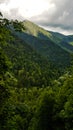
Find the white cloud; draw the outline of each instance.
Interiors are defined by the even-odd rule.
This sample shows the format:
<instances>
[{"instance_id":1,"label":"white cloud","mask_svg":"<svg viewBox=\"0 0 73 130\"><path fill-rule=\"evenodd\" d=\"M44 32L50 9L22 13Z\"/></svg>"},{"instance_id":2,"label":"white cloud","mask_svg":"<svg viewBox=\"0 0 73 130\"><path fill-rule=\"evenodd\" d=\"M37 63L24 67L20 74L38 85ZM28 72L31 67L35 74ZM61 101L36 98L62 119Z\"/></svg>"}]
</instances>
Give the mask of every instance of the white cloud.
<instances>
[{"instance_id":1,"label":"white cloud","mask_svg":"<svg viewBox=\"0 0 73 130\"><path fill-rule=\"evenodd\" d=\"M7 3L10 1L8 0L0 0L0 4L5 3L3 2Z\"/></svg>"},{"instance_id":2,"label":"white cloud","mask_svg":"<svg viewBox=\"0 0 73 130\"><path fill-rule=\"evenodd\" d=\"M28 19L44 27L46 26L47 29L51 28L52 29L56 30L57 32L57 30L66 34L71 32L72 34L73 30L73 0L0 0L0 11L2 11L5 17L13 19L17 19L21 20Z\"/></svg>"},{"instance_id":3,"label":"white cloud","mask_svg":"<svg viewBox=\"0 0 73 130\"><path fill-rule=\"evenodd\" d=\"M31 18L32 21L44 27L46 26L46 29L50 29L49 28L53 30L55 30L61 32L65 34L73 34L73 0L49 0L51 6L52 3L54 6L54 7L50 9L50 13L49 10L43 12L42 14Z\"/></svg>"},{"instance_id":4,"label":"white cloud","mask_svg":"<svg viewBox=\"0 0 73 130\"><path fill-rule=\"evenodd\" d=\"M12 9L18 8L19 9L19 13L24 17L29 18L33 16L41 14L45 9L45 11L49 8L49 4L46 0L46 3L45 0L35 0L37 1L33 0L9 0L11 1L7 4L6 5L6 1L3 1L5 2L0 5L0 9L4 12L5 11L10 11Z\"/></svg>"}]
</instances>

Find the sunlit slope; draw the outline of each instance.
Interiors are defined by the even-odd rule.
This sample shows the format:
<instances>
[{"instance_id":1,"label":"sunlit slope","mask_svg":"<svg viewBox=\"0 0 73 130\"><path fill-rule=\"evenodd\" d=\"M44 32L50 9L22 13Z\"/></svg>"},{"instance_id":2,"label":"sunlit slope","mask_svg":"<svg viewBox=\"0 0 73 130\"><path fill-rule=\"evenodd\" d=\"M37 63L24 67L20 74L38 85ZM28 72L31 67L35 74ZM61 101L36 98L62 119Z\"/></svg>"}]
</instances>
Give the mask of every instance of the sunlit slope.
<instances>
[{"instance_id":1,"label":"sunlit slope","mask_svg":"<svg viewBox=\"0 0 73 130\"><path fill-rule=\"evenodd\" d=\"M39 54L46 58L47 58L47 60L52 62L53 63L58 66L62 66L63 67L68 65L70 61L70 52L65 49L64 49L58 45L58 42L57 44L55 40L54 36L55 37L52 32L49 32L41 28L33 23L28 21L25 21L22 23L25 29L22 29L22 31L15 31L13 30L12 32L14 36L15 34L15 36L23 41L24 44L25 42L32 47L34 51L35 51ZM59 37L60 40L61 38L61 36L57 36ZM52 37L53 35L53 39Z\"/></svg>"},{"instance_id":2,"label":"sunlit slope","mask_svg":"<svg viewBox=\"0 0 73 130\"><path fill-rule=\"evenodd\" d=\"M63 49L69 52L73 52L72 41L73 43L73 37L71 36L66 36L62 34L56 32L48 31L42 28L31 22L27 20L26 20L22 23L26 30L22 31L25 32L26 32L26 33L34 36L40 39L47 40L51 40L52 41Z\"/></svg>"}]
</instances>

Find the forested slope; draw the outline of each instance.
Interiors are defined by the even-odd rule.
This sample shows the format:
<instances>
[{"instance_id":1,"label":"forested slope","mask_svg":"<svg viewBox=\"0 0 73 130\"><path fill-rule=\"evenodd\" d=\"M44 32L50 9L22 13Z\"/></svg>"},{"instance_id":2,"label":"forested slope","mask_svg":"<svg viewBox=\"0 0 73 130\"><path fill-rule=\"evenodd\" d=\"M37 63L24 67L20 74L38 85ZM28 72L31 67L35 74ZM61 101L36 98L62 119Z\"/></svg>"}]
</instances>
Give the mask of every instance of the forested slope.
<instances>
[{"instance_id":1,"label":"forested slope","mask_svg":"<svg viewBox=\"0 0 73 130\"><path fill-rule=\"evenodd\" d=\"M1 17L0 24L0 130L73 130L73 77L73 57L71 53L71 61L70 58L68 62L69 67L64 64L63 67L59 65L57 67L55 62L51 62L51 60L44 55L41 55L44 53L38 53L38 51L34 47L30 45L26 39L24 37L24 40L13 33L13 31L17 33L22 33L22 28L24 28L21 23L22 22L14 21L14 25L16 25L13 30L11 30L11 26L13 21L10 21L7 19L2 18L2 14L0 13ZM47 44L42 41L41 44ZM51 42L50 44L55 45L53 44L56 44ZM32 41L31 39L31 45L32 43L33 39ZM61 62L65 61L63 59ZM53 52L52 53L54 56Z\"/></svg>"}]
</instances>

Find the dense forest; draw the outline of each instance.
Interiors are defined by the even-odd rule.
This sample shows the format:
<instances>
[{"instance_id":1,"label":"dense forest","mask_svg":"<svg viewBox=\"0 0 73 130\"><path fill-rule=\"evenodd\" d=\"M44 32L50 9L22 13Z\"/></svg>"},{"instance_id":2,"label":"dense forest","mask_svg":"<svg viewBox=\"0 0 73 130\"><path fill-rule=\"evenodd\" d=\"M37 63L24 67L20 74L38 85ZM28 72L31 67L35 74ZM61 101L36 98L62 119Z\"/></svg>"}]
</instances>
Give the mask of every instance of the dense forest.
<instances>
[{"instance_id":1,"label":"dense forest","mask_svg":"<svg viewBox=\"0 0 73 130\"><path fill-rule=\"evenodd\" d=\"M10 21L2 16L2 13L0 13L0 130L73 130L73 46L69 44L68 45L69 39L71 43L72 41L72 36L67 38L68 37L62 36L64 35L57 34L51 35L54 33L52 32L41 31L40 30L41 34L36 36L37 30L33 36L32 34L32 28L33 24L32 23L30 35L29 32L28 34L27 28L22 22L18 22L17 20L13 21L13 20ZM36 31L39 27L36 26ZM64 37L66 40L66 42L64 42ZM66 44L61 45L62 42ZM28 26L28 21L27 24Z\"/></svg>"}]
</instances>

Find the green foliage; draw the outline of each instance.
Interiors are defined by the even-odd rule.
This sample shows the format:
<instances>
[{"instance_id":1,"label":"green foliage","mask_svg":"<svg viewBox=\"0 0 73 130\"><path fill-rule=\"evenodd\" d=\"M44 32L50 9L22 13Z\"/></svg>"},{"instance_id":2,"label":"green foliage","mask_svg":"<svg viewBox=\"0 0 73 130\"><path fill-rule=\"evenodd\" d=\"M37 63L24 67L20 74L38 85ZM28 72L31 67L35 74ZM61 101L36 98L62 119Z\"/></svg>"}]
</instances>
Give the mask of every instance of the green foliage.
<instances>
[{"instance_id":1,"label":"green foliage","mask_svg":"<svg viewBox=\"0 0 73 130\"><path fill-rule=\"evenodd\" d=\"M34 128L29 127L31 128L30 129L38 130L42 130L46 129L44 130L51 129L52 129L53 119L52 120L53 116L53 112L55 101L54 94L52 90L46 91L48 90L44 91L41 95L41 97L40 97L38 102L37 105L36 109L35 118L33 118L32 122L33 120L33 123L32 127Z\"/></svg>"},{"instance_id":2,"label":"green foliage","mask_svg":"<svg viewBox=\"0 0 73 130\"><path fill-rule=\"evenodd\" d=\"M22 22L20 22L17 20L13 21L12 19L10 23L12 26L13 24L13 26L16 32L17 31L22 32L22 30L25 30L25 28L22 24Z\"/></svg>"},{"instance_id":3,"label":"green foliage","mask_svg":"<svg viewBox=\"0 0 73 130\"><path fill-rule=\"evenodd\" d=\"M20 21L20 24L17 20L15 21L10 21L6 19L1 18L0 23L1 21L0 28L0 130L73 130L73 100L72 102L73 96L73 64L71 64L71 68L67 69L67 72L65 72L66 67L66 63L69 64L69 60L67 60L69 57L69 53L62 50L62 48L57 47L57 45L49 40L38 40L43 38L50 37L50 34L48 35L48 32L44 32L44 30L40 29L41 35L40 32L38 37L38 29L35 25L36 31L35 29L34 35L36 35L37 39L26 34L24 41L21 37L17 37L21 34L23 36L24 36L22 31L24 30ZM55 61L53 65L47 58L46 55L48 56L50 53L52 57L56 58L57 55L61 56L59 60L57 56L57 58L58 62L60 59L60 63L64 61L63 56L67 56L62 69L62 64L58 64L58 67L55 63ZM56 36L60 36L58 40L60 40L64 37L56 33ZM35 48L28 43L29 42L32 44L36 43ZM53 51L53 55L51 51L48 54L48 49ZM34 24L29 28L34 28ZM27 43L26 36L29 41ZM31 33L33 33L33 30L31 30ZM37 46L37 40L39 44ZM35 51L38 49L40 51ZM60 53L64 53L60 55L59 55ZM26 25L29 25L29 21L28 24ZM2 17L1 13L0 14ZM18 35L15 34L20 34ZM72 57L71 60L73 59ZM26 29L25 32L26 33Z\"/></svg>"},{"instance_id":4,"label":"green foliage","mask_svg":"<svg viewBox=\"0 0 73 130\"><path fill-rule=\"evenodd\" d=\"M4 110L4 108L5 104L8 99L10 94L7 82L7 77L6 79L5 75L9 68L8 60L6 56L3 52L1 48L0 51L0 128L3 120L4 121L1 117L3 117L1 115L3 114Z\"/></svg>"},{"instance_id":5,"label":"green foliage","mask_svg":"<svg viewBox=\"0 0 73 130\"><path fill-rule=\"evenodd\" d=\"M55 42L55 38L54 36L54 40L51 40L50 36L48 36L52 34L50 33L47 31L46 31L43 29L28 21L25 21L21 24L26 28L23 32L22 30L22 34L21 32L13 32L15 36L20 38L21 39L25 42L26 41L28 45L29 45L34 49L41 55L47 59L47 60L51 62L56 66L58 66L58 68L63 68L63 69L67 66L69 66L70 60L70 51L68 51L65 49L61 47L56 43Z\"/></svg>"},{"instance_id":6,"label":"green foliage","mask_svg":"<svg viewBox=\"0 0 73 130\"><path fill-rule=\"evenodd\" d=\"M8 70L10 63L8 60L7 56L5 55L1 48L0 49L0 72L2 75Z\"/></svg>"}]
</instances>

